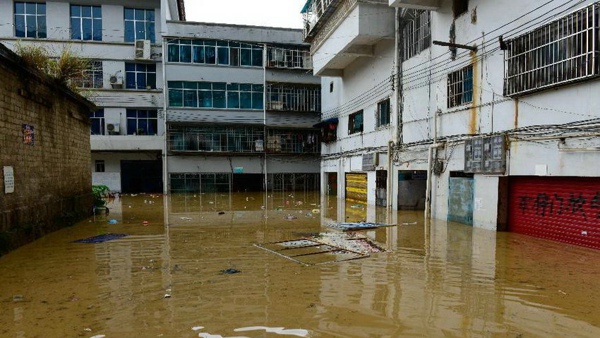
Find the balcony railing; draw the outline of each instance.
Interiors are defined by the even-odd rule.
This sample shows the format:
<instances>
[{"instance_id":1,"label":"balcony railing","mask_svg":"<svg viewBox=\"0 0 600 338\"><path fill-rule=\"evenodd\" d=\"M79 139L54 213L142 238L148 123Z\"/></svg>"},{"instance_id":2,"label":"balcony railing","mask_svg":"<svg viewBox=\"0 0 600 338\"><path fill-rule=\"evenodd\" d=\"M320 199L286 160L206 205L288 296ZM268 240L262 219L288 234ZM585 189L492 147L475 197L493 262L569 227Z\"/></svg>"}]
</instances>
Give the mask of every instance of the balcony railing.
<instances>
[{"instance_id":1,"label":"balcony railing","mask_svg":"<svg viewBox=\"0 0 600 338\"><path fill-rule=\"evenodd\" d=\"M268 47L267 52L267 68L297 69L308 70L312 69L312 62L309 50L296 49L277 47Z\"/></svg>"},{"instance_id":2,"label":"balcony railing","mask_svg":"<svg viewBox=\"0 0 600 338\"><path fill-rule=\"evenodd\" d=\"M303 87L288 86L275 84L267 85L267 91L266 95L267 99L266 105L266 109L272 111L314 112L320 112L321 102L321 94L319 86Z\"/></svg>"},{"instance_id":3,"label":"balcony railing","mask_svg":"<svg viewBox=\"0 0 600 338\"><path fill-rule=\"evenodd\" d=\"M319 154L321 152L319 130L293 130L295 131L287 130L267 130L267 140L266 151L269 153L289 153L287 154L296 153L294 154L303 153Z\"/></svg>"}]
</instances>

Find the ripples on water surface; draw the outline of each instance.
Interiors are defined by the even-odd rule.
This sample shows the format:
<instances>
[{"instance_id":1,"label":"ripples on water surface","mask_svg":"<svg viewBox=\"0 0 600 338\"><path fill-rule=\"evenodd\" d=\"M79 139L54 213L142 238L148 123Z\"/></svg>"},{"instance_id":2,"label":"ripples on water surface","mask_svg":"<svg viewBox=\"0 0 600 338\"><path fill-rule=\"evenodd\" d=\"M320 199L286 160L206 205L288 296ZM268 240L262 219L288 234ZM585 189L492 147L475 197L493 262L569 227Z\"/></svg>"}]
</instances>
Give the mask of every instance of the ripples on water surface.
<instances>
[{"instance_id":1,"label":"ripples on water surface","mask_svg":"<svg viewBox=\"0 0 600 338\"><path fill-rule=\"evenodd\" d=\"M238 193L233 195L211 194L160 196L125 196L110 203L111 215L93 218L45 237L0 258L0 337L334 337L600 337L600 252L513 234L498 233L438 221L425 225L420 212L400 212L388 216L384 210L331 200L321 201L318 194L276 194L270 195ZM367 231L368 237L390 250L367 258L331 264L304 266L258 248L254 244L291 240L304 234L335 231L325 226L328 222L362 220L399 224L393 227ZM71 243L75 240L108 233L128 233L125 238L96 244ZM224 273L227 268L240 273Z\"/></svg>"}]
</instances>

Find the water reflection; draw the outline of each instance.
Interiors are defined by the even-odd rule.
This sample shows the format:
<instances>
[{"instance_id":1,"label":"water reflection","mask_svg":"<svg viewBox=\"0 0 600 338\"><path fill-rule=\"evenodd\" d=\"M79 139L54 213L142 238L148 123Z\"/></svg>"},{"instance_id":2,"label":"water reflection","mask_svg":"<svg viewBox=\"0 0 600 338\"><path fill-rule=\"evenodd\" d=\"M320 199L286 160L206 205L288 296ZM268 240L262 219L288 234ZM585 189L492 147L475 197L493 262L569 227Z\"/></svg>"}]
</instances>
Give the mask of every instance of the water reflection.
<instances>
[{"instance_id":1,"label":"water reflection","mask_svg":"<svg viewBox=\"0 0 600 338\"><path fill-rule=\"evenodd\" d=\"M439 221L425 224L420 212L389 213L385 210L322 197L315 193L246 194L242 193L159 196L144 195L125 196L110 203L111 213L89 219L74 227L61 230L0 258L0 288L1 292L0 337L56 336L63 337L104 335L111 337L195 337L199 335L265 337L276 332L307 333L312 337L332 337L493 336L524 337L569 336L600 337L600 292L596 286L600 268L600 252L513 234L492 232ZM325 224L345 221L362 221L392 224L396 226L360 232L391 250L359 260L307 267L256 248L254 244L291 240L303 233L335 232ZM129 234L125 238L98 244L79 244L72 241L108 232ZM240 270L235 274L222 274L227 269ZM262 328L252 332L243 328Z\"/></svg>"}]
</instances>

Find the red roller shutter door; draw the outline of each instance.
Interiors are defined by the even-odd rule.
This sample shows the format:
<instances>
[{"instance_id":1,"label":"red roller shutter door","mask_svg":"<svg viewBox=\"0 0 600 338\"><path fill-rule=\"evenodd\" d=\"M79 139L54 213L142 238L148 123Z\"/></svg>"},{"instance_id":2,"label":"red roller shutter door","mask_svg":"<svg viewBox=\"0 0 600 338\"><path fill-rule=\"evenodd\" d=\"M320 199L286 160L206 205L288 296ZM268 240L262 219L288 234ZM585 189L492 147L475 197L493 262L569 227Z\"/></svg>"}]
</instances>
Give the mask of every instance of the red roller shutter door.
<instances>
[{"instance_id":1,"label":"red roller shutter door","mask_svg":"<svg viewBox=\"0 0 600 338\"><path fill-rule=\"evenodd\" d=\"M552 240L596 249L600 249L600 178L561 177L510 177L509 211L509 231Z\"/></svg>"}]
</instances>

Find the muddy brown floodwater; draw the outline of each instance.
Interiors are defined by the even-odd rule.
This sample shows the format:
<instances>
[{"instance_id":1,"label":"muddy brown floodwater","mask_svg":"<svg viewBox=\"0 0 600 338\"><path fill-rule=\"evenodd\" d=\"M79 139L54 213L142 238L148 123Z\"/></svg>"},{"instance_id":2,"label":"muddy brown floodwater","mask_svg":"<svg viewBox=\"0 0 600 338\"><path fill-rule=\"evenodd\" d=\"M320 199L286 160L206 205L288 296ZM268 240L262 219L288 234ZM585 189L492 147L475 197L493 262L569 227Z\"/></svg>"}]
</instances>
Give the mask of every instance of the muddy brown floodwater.
<instances>
[{"instance_id":1,"label":"muddy brown floodwater","mask_svg":"<svg viewBox=\"0 0 600 338\"><path fill-rule=\"evenodd\" d=\"M320 197L317 193L238 193L159 196L144 195L124 196L109 203L111 214L94 217L49 235L0 258L0 337L401 337L600 337L600 252L509 233L499 233L438 221L425 225L421 212L402 212L387 214L385 210ZM332 263L305 265L261 248L262 244L293 240L326 232L340 233L325 226L333 222L362 220L392 224L397 226L362 231L358 234L384 247L387 252L371 253L369 257ZM121 238L99 243L76 243L72 241L108 233L129 235ZM328 253L298 257L335 257Z\"/></svg>"}]
</instances>

